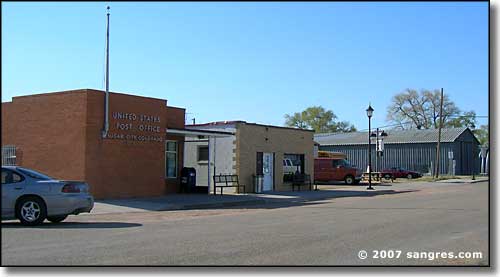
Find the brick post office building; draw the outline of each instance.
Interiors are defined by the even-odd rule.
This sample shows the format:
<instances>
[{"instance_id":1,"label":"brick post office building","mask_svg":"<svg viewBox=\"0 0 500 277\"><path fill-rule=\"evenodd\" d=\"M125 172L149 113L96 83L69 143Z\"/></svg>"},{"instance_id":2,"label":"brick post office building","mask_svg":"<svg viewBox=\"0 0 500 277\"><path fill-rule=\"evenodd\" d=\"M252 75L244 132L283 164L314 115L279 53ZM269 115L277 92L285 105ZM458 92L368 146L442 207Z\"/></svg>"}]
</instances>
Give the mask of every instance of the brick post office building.
<instances>
[{"instance_id":1,"label":"brick post office building","mask_svg":"<svg viewBox=\"0 0 500 277\"><path fill-rule=\"evenodd\" d=\"M104 138L102 134L105 115L105 92L91 89L75 90L16 97L10 102L2 103L2 148L9 146L15 148L15 164L38 170L59 179L70 180L84 180L90 184L92 193L97 198L111 198L157 196L177 191L180 179L179 174L182 163L184 137L169 135L168 128L184 129L185 109L168 106L166 100L115 93L109 93L109 131Z\"/></svg>"}]
</instances>

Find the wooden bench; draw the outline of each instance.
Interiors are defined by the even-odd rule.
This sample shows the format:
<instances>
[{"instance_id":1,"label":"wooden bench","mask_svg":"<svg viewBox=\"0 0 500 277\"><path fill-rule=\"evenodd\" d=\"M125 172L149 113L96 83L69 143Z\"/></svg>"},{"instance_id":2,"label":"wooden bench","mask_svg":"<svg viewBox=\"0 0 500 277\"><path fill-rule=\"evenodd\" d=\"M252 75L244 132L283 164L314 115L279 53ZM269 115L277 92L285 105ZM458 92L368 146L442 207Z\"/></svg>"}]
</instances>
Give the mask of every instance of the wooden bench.
<instances>
[{"instance_id":1,"label":"wooden bench","mask_svg":"<svg viewBox=\"0 0 500 277\"><path fill-rule=\"evenodd\" d=\"M223 189L229 187L238 187L236 188L242 187L243 189L243 193L245 193L245 186L239 184L239 180L238 175L225 175L219 174L221 175L217 175L213 176L214 182L214 194L216 194L217 187L218 188L220 188L221 192L221 196L223 193ZM239 193L239 188L238 191Z\"/></svg>"},{"instance_id":2,"label":"wooden bench","mask_svg":"<svg viewBox=\"0 0 500 277\"><path fill-rule=\"evenodd\" d=\"M302 174L298 173L300 174L295 174L293 175L292 184L292 191L294 191L295 186L297 186L299 191L300 191L300 187L304 185L308 185L309 186L309 190L312 190L312 186L311 179L309 174Z\"/></svg>"}]
</instances>

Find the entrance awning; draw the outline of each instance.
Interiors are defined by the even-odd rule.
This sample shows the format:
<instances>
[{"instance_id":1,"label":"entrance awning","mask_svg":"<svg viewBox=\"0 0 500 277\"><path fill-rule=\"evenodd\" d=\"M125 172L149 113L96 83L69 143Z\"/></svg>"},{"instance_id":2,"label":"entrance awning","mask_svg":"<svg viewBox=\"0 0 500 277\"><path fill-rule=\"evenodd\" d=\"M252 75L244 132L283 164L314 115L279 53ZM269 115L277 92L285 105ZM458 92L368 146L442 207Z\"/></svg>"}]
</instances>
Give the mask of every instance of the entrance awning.
<instances>
[{"instance_id":1,"label":"entrance awning","mask_svg":"<svg viewBox=\"0 0 500 277\"><path fill-rule=\"evenodd\" d=\"M169 135L177 135L187 137L194 137L198 138L205 137L207 138L208 146L208 164L207 168L208 178L208 193L210 193L211 183L211 162L209 162L213 159L213 163L214 167L213 170L216 174L216 144L217 138L223 138L233 136L236 134L232 132L207 130L189 129L167 128L166 133ZM195 142L195 140L188 141L184 140L185 143L191 142ZM213 149L211 147L211 139L213 142ZM211 156L212 149L213 151L213 157ZM215 188L214 193L215 195Z\"/></svg>"}]
</instances>

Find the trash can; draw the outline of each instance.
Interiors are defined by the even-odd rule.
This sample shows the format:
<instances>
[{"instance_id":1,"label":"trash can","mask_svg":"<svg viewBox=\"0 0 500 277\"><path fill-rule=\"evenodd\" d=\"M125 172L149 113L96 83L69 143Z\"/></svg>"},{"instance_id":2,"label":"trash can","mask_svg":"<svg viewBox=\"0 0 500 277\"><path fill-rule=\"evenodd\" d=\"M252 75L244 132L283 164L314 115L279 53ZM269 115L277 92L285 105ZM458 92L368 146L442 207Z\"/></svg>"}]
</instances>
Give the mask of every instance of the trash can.
<instances>
[{"instance_id":1,"label":"trash can","mask_svg":"<svg viewBox=\"0 0 500 277\"><path fill-rule=\"evenodd\" d=\"M196 169L191 167L183 167L181 170L181 177L180 192L186 192L188 193L195 192L196 188Z\"/></svg>"},{"instance_id":2,"label":"trash can","mask_svg":"<svg viewBox=\"0 0 500 277\"><path fill-rule=\"evenodd\" d=\"M262 175L253 175L254 179L254 190L257 194L258 193L262 192L263 188L263 184L264 176Z\"/></svg>"}]
</instances>

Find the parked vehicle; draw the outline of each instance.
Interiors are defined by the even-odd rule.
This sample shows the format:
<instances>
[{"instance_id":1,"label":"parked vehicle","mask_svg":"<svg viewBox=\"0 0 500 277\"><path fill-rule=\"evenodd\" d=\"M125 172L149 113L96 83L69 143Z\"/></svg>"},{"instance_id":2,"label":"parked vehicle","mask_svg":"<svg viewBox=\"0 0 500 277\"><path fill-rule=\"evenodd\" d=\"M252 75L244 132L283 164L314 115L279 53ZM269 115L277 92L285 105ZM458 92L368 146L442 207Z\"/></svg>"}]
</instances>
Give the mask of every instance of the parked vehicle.
<instances>
[{"instance_id":1,"label":"parked vehicle","mask_svg":"<svg viewBox=\"0 0 500 277\"><path fill-rule=\"evenodd\" d=\"M404 169L404 168L397 167L393 167L391 168L385 169L381 171L381 175L386 179L406 178L409 179L417 178L422 177L422 174L418 172Z\"/></svg>"},{"instance_id":2,"label":"parked vehicle","mask_svg":"<svg viewBox=\"0 0 500 277\"><path fill-rule=\"evenodd\" d=\"M1 176L2 194L2 220L15 219L19 219L22 224L30 226L41 224L46 219L54 223L63 221L68 215L91 211L94 204L93 196L89 192L89 185L83 182L57 180L34 170L17 166L2 166Z\"/></svg>"},{"instance_id":3,"label":"parked vehicle","mask_svg":"<svg viewBox=\"0 0 500 277\"><path fill-rule=\"evenodd\" d=\"M285 159L287 158L283 159L283 173L286 174L293 174L298 171L300 174L300 166L294 164L292 160L290 159Z\"/></svg>"},{"instance_id":4,"label":"parked vehicle","mask_svg":"<svg viewBox=\"0 0 500 277\"><path fill-rule=\"evenodd\" d=\"M314 163L314 181L317 182L344 181L348 185L356 184L360 182L362 177L362 170L350 164L346 159L338 158L315 158Z\"/></svg>"}]
</instances>

